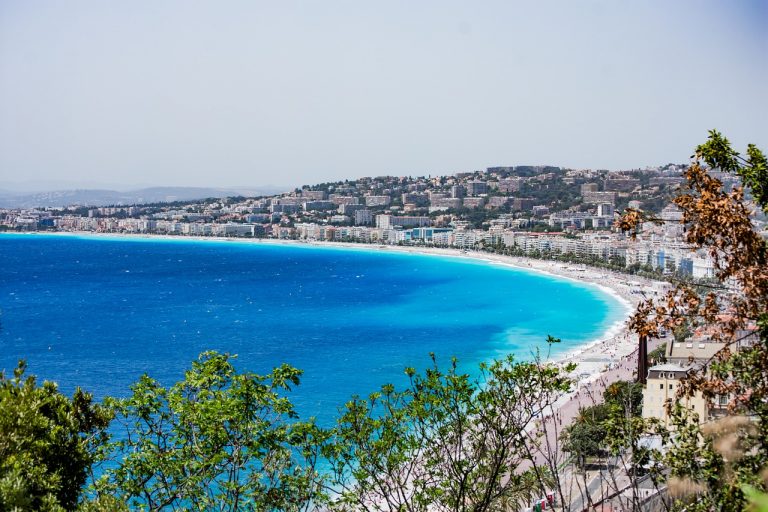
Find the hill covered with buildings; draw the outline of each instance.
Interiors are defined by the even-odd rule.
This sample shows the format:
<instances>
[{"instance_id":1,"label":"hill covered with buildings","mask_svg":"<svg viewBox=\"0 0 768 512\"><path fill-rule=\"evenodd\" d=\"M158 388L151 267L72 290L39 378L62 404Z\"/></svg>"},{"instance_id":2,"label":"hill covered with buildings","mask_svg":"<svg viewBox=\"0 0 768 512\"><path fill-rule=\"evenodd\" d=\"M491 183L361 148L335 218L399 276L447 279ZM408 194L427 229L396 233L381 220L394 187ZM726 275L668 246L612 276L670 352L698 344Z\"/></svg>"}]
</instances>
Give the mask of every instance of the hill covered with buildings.
<instances>
[{"instance_id":1,"label":"hill covered with buildings","mask_svg":"<svg viewBox=\"0 0 768 512\"><path fill-rule=\"evenodd\" d=\"M613 229L616 216L627 207L644 210L668 221L680 220L680 212L668 203L683 182L682 165L670 164L656 168L615 172L545 166L507 166L450 175L413 177L381 176L304 186L287 193L257 197L235 196L208 199L134 203L117 202L106 207L91 207L80 204L0 209L0 229L24 231L49 230L112 233L263 238L390 244L408 244L490 250L528 256L571 260L633 271L685 274L702 279L712 276L712 263L707 255L691 251L683 241L683 227L680 223L645 224L638 243L628 243L624 235ZM736 176L717 173L727 188L739 183ZM756 222L763 228L765 219L757 217Z\"/></svg>"}]
</instances>

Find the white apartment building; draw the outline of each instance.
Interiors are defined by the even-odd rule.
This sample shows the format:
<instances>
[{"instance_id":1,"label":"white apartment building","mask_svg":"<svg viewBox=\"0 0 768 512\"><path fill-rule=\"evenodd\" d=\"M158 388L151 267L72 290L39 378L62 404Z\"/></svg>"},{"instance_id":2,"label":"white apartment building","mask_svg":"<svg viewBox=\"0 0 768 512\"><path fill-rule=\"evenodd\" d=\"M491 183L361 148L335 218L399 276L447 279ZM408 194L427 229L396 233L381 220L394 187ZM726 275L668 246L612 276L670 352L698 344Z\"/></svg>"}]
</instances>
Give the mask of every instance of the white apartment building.
<instances>
[{"instance_id":1,"label":"white apartment building","mask_svg":"<svg viewBox=\"0 0 768 512\"><path fill-rule=\"evenodd\" d=\"M407 227L416 227L429 226L431 223L431 218L424 216L403 216L381 215L376 215L376 227L383 229L390 229L396 226Z\"/></svg>"},{"instance_id":2,"label":"white apartment building","mask_svg":"<svg viewBox=\"0 0 768 512\"><path fill-rule=\"evenodd\" d=\"M391 200L390 196L384 195L386 196L365 196L364 201L365 199L365 205L371 207L384 206L388 206Z\"/></svg>"}]
</instances>

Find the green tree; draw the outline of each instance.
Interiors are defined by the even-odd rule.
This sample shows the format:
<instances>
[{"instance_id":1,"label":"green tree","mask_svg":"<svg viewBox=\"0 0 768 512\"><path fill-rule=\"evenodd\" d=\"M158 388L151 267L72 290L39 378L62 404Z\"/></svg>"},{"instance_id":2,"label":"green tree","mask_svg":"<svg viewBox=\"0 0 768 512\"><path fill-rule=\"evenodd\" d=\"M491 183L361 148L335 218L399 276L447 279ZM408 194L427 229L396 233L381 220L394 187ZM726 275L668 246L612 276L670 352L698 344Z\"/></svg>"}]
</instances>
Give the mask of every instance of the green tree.
<instances>
[{"instance_id":1,"label":"green tree","mask_svg":"<svg viewBox=\"0 0 768 512\"><path fill-rule=\"evenodd\" d=\"M563 450L575 458L577 466L583 470L590 458L602 456L606 453L605 439L606 433L605 423L609 412L605 403L581 409L571 424L565 427L561 436L563 444Z\"/></svg>"},{"instance_id":2,"label":"green tree","mask_svg":"<svg viewBox=\"0 0 768 512\"><path fill-rule=\"evenodd\" d=\"M620 443L613 442L609 436L609 432L616 432L617 427L616 423L624 423L634 418L640 417L642 404L642 384L626 381L617 381L608 386L603 394L603 403L580 409L579 413L571 424L564 429L562 434L563 450L576 458L577 465L583 469L589 458L605 456L614 445L619 451L622 447Z\"/></svg>"},{"instance_id":3,"label":"green tree","mask_svg":"<svg viewBox=\"0 0 768 512\"><path fill-rule=\"evenodd\" d=\"M648 358L649 364L651 361L655 364L662 364L666 362L666 353L667 347L666 342L648 353Z\"/></svg>"},{"instance_id":4,"label":"green tree","mask_svg":"<svg viewBox=\"0 0 768 512\"><path fill-rule=\"evenodd\" d=\"M563 369L536 361L517 363L510 357L481 367L482 374L477 381L458 371L455 359L446 372L440 369L433 357L433 366L423 374L408 368L409 385L401 391L388 384L367 399L355 398L348 403L336 430L334 442L329 445L328 455L335 472L334 487L340 491L338 508L355 510L422 510L483 511L519 507L524 501L553 487L553 476L549 467L532 464L534 445L537 441L536 425L547 408L570 387L571 381L566 375L573 367Z\"/></svg>"},{"instance_id":5,"label":"green tree","mask_svg":"<svg viewBox=\"0 0 768 512\"><path fill-rule=\"evenodd\" d=\"M681 324L676 326L673 330L673 338L676 343L685 343L687 340L693 334L690 329L689 322L682 322Z\"/></svg>"},{"instance_id":6,"label":"green tree","mask_svg":"<svg viewBox=\"0 0 768 512\"><path fill-rule=\"evenodd\" d=\"M630 416L641 416L642 411L643 391L643 387L640 383L627 381L616 381L608 386L603 394L604 400L608 406L628 411Z\"/></svg>"},{"instance_id":7,"label":"green tree","mask_svg":"<svg viewBox=\"0 0 768 512\"><path fill-rule=\"evenodd\" d=\"M146 375L133 385L131 397L108 402L124 428L123 439L115 444L113 455L117 467L107 471L97 485L100 494L114 496L134 507L156 510L181 507L196 510L303 510L324 500L316 465L324 433L312 422L299 422L293 406L283 394L299 383L301 371L284 364L265 376L250 373L237 373L229 355L205 352L186 373L184 380L166 389Z\"/></svg>"},{"instance_id":8,"label":"green tree","mask_svg":"<svg viewBox=\"0 0 768 512\"><path fill-rule=\"evenodd\" d=\"M110 412L92 402L92 396L78 388L71 399L59 392L55 384L47 381L39 387L34 376L24 376L26 365L22 360L14 371L13 378L0 373L0 510L42 510L53 511L74 509L87 478L88 472L99 453L98 449L106 440L105 430L111 418Z\"/></svg>"}]
</instances>

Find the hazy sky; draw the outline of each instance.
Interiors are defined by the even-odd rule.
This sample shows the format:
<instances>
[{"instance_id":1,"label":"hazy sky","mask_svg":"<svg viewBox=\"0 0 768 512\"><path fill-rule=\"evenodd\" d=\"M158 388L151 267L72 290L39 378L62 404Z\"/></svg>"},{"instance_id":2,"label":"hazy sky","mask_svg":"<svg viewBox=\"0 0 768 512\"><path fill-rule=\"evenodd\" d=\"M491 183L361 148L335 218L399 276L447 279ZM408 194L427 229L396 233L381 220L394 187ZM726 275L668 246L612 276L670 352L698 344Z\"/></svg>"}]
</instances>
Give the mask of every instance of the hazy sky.
<instances>
[{"instance_id":1,"label":"hazy sky","mask_svg":"<svg viewBox=\"0 0 768 512\"><path fill-rule=\"evenodd\" d=\"M768 2L596 1L531 2L369 1L139 1L111 2L3 0L0 4L0 181L57 181L210 186L295 185L372 175L434 175L501 165L539 164L618 169L685 161L710 128L720 128L740 149L749 141L768 149Z\"/></svg>"}]
</instances>

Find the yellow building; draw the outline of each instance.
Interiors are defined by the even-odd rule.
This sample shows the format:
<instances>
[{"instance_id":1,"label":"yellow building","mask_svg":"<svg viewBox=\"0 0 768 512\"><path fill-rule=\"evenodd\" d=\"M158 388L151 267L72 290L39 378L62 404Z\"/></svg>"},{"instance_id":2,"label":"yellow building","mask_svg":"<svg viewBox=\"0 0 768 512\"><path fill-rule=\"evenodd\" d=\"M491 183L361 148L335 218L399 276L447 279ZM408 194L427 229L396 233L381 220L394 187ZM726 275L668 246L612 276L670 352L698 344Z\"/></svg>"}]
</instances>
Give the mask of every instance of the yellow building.
<instances>
[{"instance_id":1,"label":"yellow building","mask_svg":"<svg viewBox=\"0 0 768 512\"><path fill-rule=\"evenodd\" d=\"M666 352L667 363L653 366L648 371L647 381L643 396L643 418L656 418L669 427L669 419L666 406L667 402L672 403L678 400L677 393L681 380L687 376L689 372L712 360L726 345L709 341L697 340L688 340L684 342L673 341L668 344ZM704 422L724 414L728 403L728 396L719 397L712 403L705 399L699 391L692 397L683 399L683 405L694 411L699 417L699 422Z\"/></svg>"},{"instance_id":2,"label":"yellow building","mask_svg":"<svg viewBox=\"0 0 768 512\"><path fill-rule=\"evenodd\" d=\"M643 406L642 410L643 418L655 418L660 420L664 425L669 426L669 418L666 405L678 400L676 395L681 379L687 376L692 367L686 367L673 363L666 363L649 368L646 387L643 393ZM706 400L698 392L694 397L683 399L686 403L682 404L691 409L699 415L700 421L705 421L708 417L709 412Z\"/></svg>"},{"instance_id":3,"label":"yellow building","mask_svg":"<svg viewBox=\"0 0 768 512\"><path fill-rule=\"evenodd\" d=\"M667 363L654 366L648 369L647 383L643 395L643 418L656 418L669 427L669 419L665 403L678 401L677 392L681 380L691 372L706 365L715 359L718 353L727 346L733 352L758 341L753 329L736 332L735 338L739 341L729 344L713 341L704 334L698 333L684 341L669 340L665 355ZM727 408L731 396L717 396L713 401L705 400L700 391L692 397L683 399L683 405L697 413L701 423L723 416L728 413Z\"/></svg>"}]
</instances>

